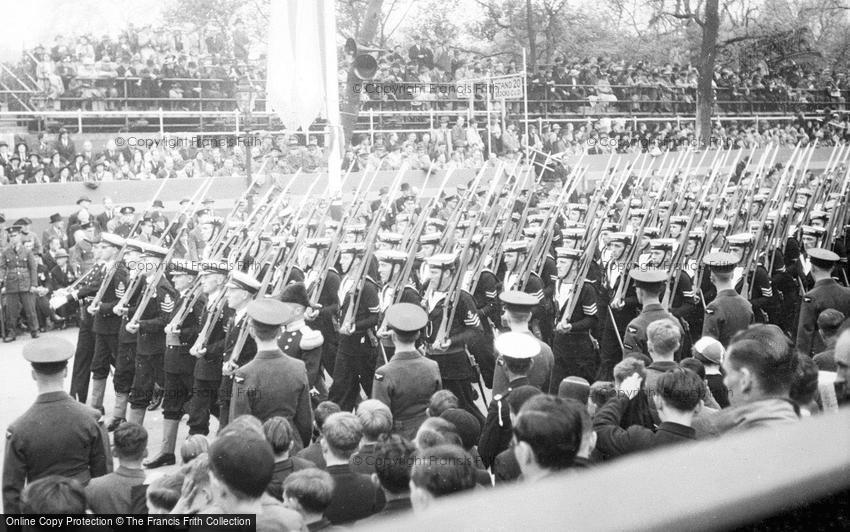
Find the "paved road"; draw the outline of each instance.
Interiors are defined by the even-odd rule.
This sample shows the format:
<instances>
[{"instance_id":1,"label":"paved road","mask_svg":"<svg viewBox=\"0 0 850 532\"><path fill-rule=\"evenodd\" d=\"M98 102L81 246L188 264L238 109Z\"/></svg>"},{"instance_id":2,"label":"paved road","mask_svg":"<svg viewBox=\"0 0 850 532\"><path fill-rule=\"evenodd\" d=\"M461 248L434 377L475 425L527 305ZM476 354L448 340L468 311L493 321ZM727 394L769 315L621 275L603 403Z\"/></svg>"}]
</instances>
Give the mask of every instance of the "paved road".
<instances>
[{"instance_id":1,"label":"paved road","mask_svg":"<svg viewBox=\"0 0 850 532\"><path fill-rule=\"evenodd\" d=\"M20 335L17 341L9 344L0 343L0 362L3 366L0 374L0 431L5 434L7 426L29 408L37 394L36 384L31 375L31 368L21 355L23 346L32 341L29 336ZM162 409L153 412L148 412L145 421L145 426L149 432L148 452L150 456L158 455L162 434ZM53 335L65 338L76 344L77 328L45 333L41 336ZM107 415L111 414L114 401L111 379L108 383L105 404ZM148 473L149 478L176 470L178 465L154 470ZM188 434L188 429L184 421L178 434L178 447ZM217 421L213 418L211 430L213 435L217 429ZM0 464L0 474L2 474L2 464Z\"/></svg>"}]
</instances>

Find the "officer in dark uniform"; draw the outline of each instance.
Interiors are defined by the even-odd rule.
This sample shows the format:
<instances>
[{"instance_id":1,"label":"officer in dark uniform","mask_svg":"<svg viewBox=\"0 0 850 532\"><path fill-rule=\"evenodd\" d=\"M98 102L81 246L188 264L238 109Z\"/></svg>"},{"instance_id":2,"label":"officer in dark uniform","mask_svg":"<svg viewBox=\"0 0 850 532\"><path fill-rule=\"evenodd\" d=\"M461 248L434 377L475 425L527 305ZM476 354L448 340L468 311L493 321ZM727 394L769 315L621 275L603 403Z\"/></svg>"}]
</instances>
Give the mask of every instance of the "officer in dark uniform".
<instances>
[{"instance_id":1,"label":"officer in dark uniform","mask_svg":"<svg viewBox=\"0 0 850 532\"><path fill-rule=\"evenodd\" d=\"M278 298L281 302L286 303L291 311L281 323L283 329L278 340L278 347L286 355L304 362L308 377L311 401L314 406L328 398L321 365L321 356L324 339L322 333L308 326L305 320L306 312L311 308L305 285L301 283L293 283L286 286Z\"/></svg>"},{"instance_id":2,"label":"officer in dark uniform","mask_svg":"<svg viewBox=\"0 0 850 532\"><path fill-rule=\"evenodd\" d=\"M193 377L192 397L188 422L190 435L199 434L208 435L210 415L219 416L218 393L222 377L222 359L226 334L225 327L233 311L226 308L225 293L225 281L229 272L213 263L206 263L201 273L201 287L206 300L202 313L198 318L198 325L207 331L204 339L200 335L190 350L190 354L196 358Z\"/></svg>"},{"instance_id":3,"label":"officer in dark uniform","mask_svg":"<svg viewBox=\"0 0 850 532\"><path fill-rule=\"evenodd\" d=\"M633 356L645 360L650 360L647 342L646 329L649 324L659 319L669 319L678 326L680 333L680 338L684 338L684 333L677 318L664 308L660 301L668 275L664 270L639 268L635 267L630 272L631 278L634 282L638 299L643 307L641 313L629 323L624 334L623 343L623 358Z\"/></svg>"},{"instance_id":4,"label":"officer in dark uniform","mask_svg":"<svg viewBox=\"0 0 850 532\"><path fill-rule=\"evenodd\" d=\"M86 310L94 317L92 329L95 334L95 347L91 365L92 381L92 394L89 405L103 412L103 405L107 379L110 371L110 366L114 366L117 357L118 345L118 330L121 324L121 318L114 313L113 309L119 301L128 281L129 273L123 262L115 262L119 251L124 246L125 240L121 237L111 233L102 233L100 244L100 257L106 264L106 272L111 268L115 268L115 273L103 292L103 296L99 302L92 302Z\"/></svg>"},{"instance_id":5,"label":"officer in dark uniform","mask_svg":"<svg viewBox=\"0 0 850 532\"><path fill-rule=\"evenodd\" d=\"M162 446L159 455L144 464L147 469L176 464L175 449L179 423L184 413L188 411L187 405L191 399L195 361L188 351L196 340L200 329L199 318L203 311L205 300L202 294L195 298L194 303L181 323L173 324L174 314L191 294L191 288L195 279L200 272L191 261L180 260L172 260L169 265L173 285L177 295L173 307L174 311L169 316L169 321L165 328L165 352L163 362L164 369L163 432Z\"/></svg>"},{"instance_id":6,"label":"officer in dark uniform","mask_svg":"<svg viewBox=\"0 0 850 532\"><path fill-rule=\"evenodd\" d=\"M442 387L439 368L436 362L425 357L417 350L415 345L421 332L428 323L428 316L421 306L410 303L397 303L388 308L386 314L386 324L395 348L395 354L389 362L376 370L371 397L384 403L391 409L393 422L393 431L412 441L418 429L427 416L426 411L431 396Z\"/></svg>"},{"instance_id":7,"label":"officer in dark uniform","mask_svg":"<svg viewBox=\"0 0 850 532\"><path fill-rule=\"evenodd\" d=\"M817 333L817 318L823 310L831 308L840 311L846 316L850 316L850 288L843 287L830 275L833 269L840 259L839 255L831 251L821 248L808 249L809 258L811 265L811 274L814 280L814 287L804 295L800 309L800 316L796 340L796 348L801 354L810 355L824 350L823 341Z\"/></svg>"},{"instance_id":8,"label":"officer in dark uniform","mask_svg":"<svg viewBox=\"0 0 850 532\"><path fill-rule=\"evenodd\" d=\"M597 350L591 333L597 324L599 311L597 293L592 281L584 280L579 291L575 289L578 262L584 254L581 250L566 248L557 248L557 278L555 295L557 308L555 334L553 346L554 362L548 393L556 393L561 381L567 376L579 376L591 382L595 379L598 368ZM578 299L570 316L565 315L568 307L573 298Z\"/></svg>"},{"instance_id":9,"label":"officer in dark uniform","mask_svg":"<svg viewBox=\"0 0 850 532\"><path fill-rule=\"evenodd\" d=\"M155 288L150 285L158 273L162 272L162 261L168 253L168 249L143 242L142 259L145 267L143 285L140 289L142 295L137 306L144 304L144 293L153 290L152 294L143 309L138 322L134 322L132 318L125 328L130 334L138 333L135 370L129 400L130 408L127 421L142 425L154 390L157 368L162 368L165 348L165 333L164 328L175 308L175 302L178 297L177 292L164 275L160 275ZM127 310L130 315L137 313L137 307Z\"/></svg>"},{"instance_id":10,"label":"officer in dark uniform","mask_svg":"<svg viewBox=\"0 0 850 532\"><path fill-rule=\"evenodd\" d=\"M716 252L706 255L702 262L710 268L710 278L716 289L717 295L706 307L702 336L711 336L727 347L732 338L738 331L746 329L753 321L753 311L750 302L734 290L733 274L739 258L729 253Z\"/></svg>"},{"instance_id":11,"label":"officer in dark uniform","mask_svg":"<svg viewBox=\"0 0 850 532\"><path fill-rule=\"evenodd\" d=\"M107 426L107 431L112 432L122 423L126 421L127 409L135 371L136 357L136 349L138 341L138 332L132 334L126 327L132 316L129 312L129 308L136 308L141 297L140 288L142 284L138 278L143 272L139 267L143 243L133 239L127 239L123 257L124 264L129 270L126 286L119 284L116 291L119 300L113 308L113 313L121 317L121 323L118 329L118 345L113 378L113 384L116 397L111 420Z\"/></svg>"},{"instance_id":12,"label":"officer in dark uniform","mask_svg":"<svg viewBox=\"0 0 850 532\"><path fill-rule=\"evenodd\" d=\"M329 393L329 400L338 404L343 411L352 411L357 404L361 386L370 397L377 357L378 340L375 329L380 325L380 301L376 262L370 257L370 264L362 281L347 277L341 284L341 295L342 305L340 311L341 319L339 347L334 366L333 380ZM363 260L365 246L361 243L340 243L341 266L347 275L352 274L357 260ZM350 313L352 317L350 324L345 322L345 318Z\"/></svg>"},{"instance_id":13,"label":"officer in dark uniform","mask_svg":"<svg viewBox=\"0 0 850 532\"><path fill-rule=\"evenodd\" d=\"M275 416L285 417L299 433L301 446L296 445L297 450L304 447L303 443L309 443L312 430L312 410L309 395L309 386L306 367L303 362L283 354L278 347L277 340L282 323L293 314L292 303L285 303L269 298L261 298L249 303L246 309L250 334L256 345L256 356L249 362L235 371L233 375L233 387L230 405L230 419L246 414L253 415L263 422Z\"/></svg>"},{"instance_id":14,"label":"officer in dark uniform","mask_svg":"<svg viewBox=\"0 0 850 532\"><path fill-rule=\"evenodd\" d=\"M100 422L100 412L79 403L63 391L68 361L74 353L74 346L62 338L46 337L27 344L23 349L23 357L31 363L39 394L35 404L9 426L6 432L5 456L3 468L2 491L4 513L17 515L21 510L21 494L26 484L51 475L73 478L85 484L92 478L102 476L111 470L107 457L108 439Z\"/></svg>"},{"instance_id":15,"label":"officer in dark uniform","mask_svg":"<svg viewBox=\"0 0 850 532\"><path fill-rule=\"evenodd\" d=\"M67 301L77 307L78 321L78 333L71 380L70 395L82 403L87 403L88 392L91 375L91 363L93 356L95 344L95 337L92 329L93 323L93 316L88 313L87 309L102 282L105 271L105 263L100 260L99 246L95 248L96 263L82 276L76 289L72 289L66 296Z\"/></svg>"},{"instance_id":16,"label":"officer in dark uniform","mask_svg":"<svg viewBox=\"0 0 850 532\"><path fill-rule=\"evenodd\" d=\"M225 326L226 335L223 341L222 364L222 378L218 393L220 430L230 422L230 414L231 394L233 390L233 375L236 370L253 360L257 350L255 342L247 330L248 324L247 307L259 292L262 284L252 275L239 271L235 271L230 274L225 293L228 307L233 310ZM238 343L243 333L245 339L240 350Z\"/></svg>"},{"instance_id":17,"label":"officer in dark uniform","mask_svg":"<svg viewBox=\"0 0 850 532\"><path fill-rule=\"evenodd\" d=\"M134 235L130 234L134 224L133 220L135 213L135 208L132 206L123 206L119 211L122 217L120 222L114 227L113 233L123 238L129 238Z\"/></svg>"},{"instance_id":18,"label":"officer in dark uniform","mask_svg":"<svg viewBox=\"0 0 850 532\"><path fill-rule=\"evenodd\" d=\"M459 401L459 407L470 412L483 423L483 418L478 408L474 403L475 397L471 384L478 376L467 355L467 343L474 339L481 331L480 318L473 298L468 292L461 290L460 295L445 292L452 283L456 268L456 256L452 254L438 254L427 258L430 278L426 284L424 298L428 311L429 323L426 329L427 353L429 358L438 363L443 387L453 392ZM453 315L453 320L446 328L446 338L437 338L443 326L444 315L449 316ZM458 303L454 311L451 307L454 300Z\"/></svg>"}]
</instances>

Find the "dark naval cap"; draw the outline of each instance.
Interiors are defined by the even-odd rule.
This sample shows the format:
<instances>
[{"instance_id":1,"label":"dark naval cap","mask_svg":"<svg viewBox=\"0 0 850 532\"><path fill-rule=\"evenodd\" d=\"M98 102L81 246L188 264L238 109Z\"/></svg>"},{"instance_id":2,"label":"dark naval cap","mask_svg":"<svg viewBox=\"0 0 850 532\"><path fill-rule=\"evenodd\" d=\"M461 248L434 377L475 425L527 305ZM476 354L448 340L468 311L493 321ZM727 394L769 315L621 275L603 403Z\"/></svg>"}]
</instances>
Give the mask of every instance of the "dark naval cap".
<instances>
[{"instance_id":1,"label":"dark naval cap","mask_svg":"<svg viewBox=\"0 0 850 532\"><path fill-rule=\"evenodd\" d=\"M428 322L428 316L424 309L417 305L409 303L398 303L389 307L386 313L387 327L400 332L415 332L420 330L426 326Z\"/></svg>"},{"instance_id":2,"label":"dark naval cap","mask_svg":"<svg viewBox=\"0 0 850 532\"><path fill-rule=\"evenodd\" d=\"M834 266L834 264L840 260L839 255L829 250L821 248L814 248L807 250L811 263L816 266L823 268L830 268Z\"/></svg>"},{"instance_id":3,"label":"dark naval cap","mask_svg":"<svg viewBox=\"0 0 850 532\"><path fill-rule=\"evenodd\" d=\"M23 357L29 362L35 364L40 364L64 362L73 357L75 350L75 346L70 342L61 338L49 336L37 339L25 345L22 351Z\"/></svg>"}]
</instances>

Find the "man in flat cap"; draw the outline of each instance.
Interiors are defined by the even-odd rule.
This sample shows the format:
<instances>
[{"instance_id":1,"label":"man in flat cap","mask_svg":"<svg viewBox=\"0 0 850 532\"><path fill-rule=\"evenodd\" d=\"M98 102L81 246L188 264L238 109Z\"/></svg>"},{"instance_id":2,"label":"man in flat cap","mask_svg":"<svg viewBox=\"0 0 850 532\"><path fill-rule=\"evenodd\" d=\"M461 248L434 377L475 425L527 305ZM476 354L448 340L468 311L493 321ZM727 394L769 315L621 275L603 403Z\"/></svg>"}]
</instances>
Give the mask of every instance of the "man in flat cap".
<instances>
[{"instance_id":1,"label":"man in flat cap","mask_svg":"<svg viewBox=\"0 0 850 532\"><path fill-rule=\"evenodd\" d=\"M312 415L306 366L303 362L286 355L278 347L277 340L281 326L293 312L294 303L284 303L270 298L260 298L248 304L246 311L248 318L249 333L257 345L257 353L251 361L235 371L230 406L230 419L246 414L253 415L263 422L277 415L286 418L297 431L300 437L301 445L296 444L295 448L299 449L309 442L312 430Z\"/></svg>"},{"instance_id":2,"label":"man in flat cap","mask_svg":"<svg viewBox=\"0 0 850 532\"><path fill-rule=\"evenodd\" d=\"M23 349L23 356L32 366L32 376L38 387L38 397L34 405L8 427L6 434L5 455L2 481L3 507L6 514L18 514L21 510L21 493L25 484L53 474L73 478L85 484L92 478L102 476L109 471L107 456L108 440L99 421L101 413L78 402L64 392L64 381L67 374L67 362L74 354L74 346L66 340L55 337L46 337L27 344Z\"/></svg>"},{"instance_id":3,"label":"man in flat cap","mask_svg":"<svg viewBox=\"0 0 850 532\"><path fill-rule=\"evenodd\" d=\"M817 319L822 311L830 308L838 310L846 316L850 315L850 288L840 286L836 280L832 278L831 273L834 267L840 258L836 253L822 248L808 249L809 258L811 265L811 275L814 280L814 287L805 294L801 303L796 341L796 348L802 354L810 356L824 349L823 341L817 334Z\"/></svg>"},{"instance_id":4,"label":"man in flat cap","mask_svg":"<svg viewBox=\"0 0 850 532\"><path fill-rule=\"evenodd\" d=\"M3 301L6 323L6 335L2 341L11 342L15 340L17 335L17 324L22 308L26 314L32 337L37 339L39 326L35 302L35 293L38 286L37 269L37 262L33 253L23 244L21 228L14 225L6 229L10 236L10 245L0 252L0 282L6 291Z\"/></svg>"},{"instance_id":5,"label":"man in flat cap","mask_svg":"<svg viewBox=\"0 0 850 532\"><path fill-rule=\"evenodd\" d=\"M409 303L399 303L390 306L386 312L386 322L395 350L395 354L390 361L376 370L372 391L372 398L384 402L392 411L393 431L412 441L418 429L427 416L426 412L431 396L442 387L438 363L423 356L415 346L421 332L428 323L428 315L420 306Z\"/></svg>"},{"instance_id":6,"label":"man in flat cap","mask_svg":"<svg viewBox=\"0 0 850 532\"><path fill-rule=\"evenodd\" d=\"M702 336L709 336L718 340L727 348L732 337L739 331L747 328L753 321L753 312L751 304L735 290L733 275L734 270L738 262L737 257L729 253L715 252L704 256L703 263L710 268L710 279L716 288L717 296L707 305L703 325Z\"/></svg>"}]
</instances>

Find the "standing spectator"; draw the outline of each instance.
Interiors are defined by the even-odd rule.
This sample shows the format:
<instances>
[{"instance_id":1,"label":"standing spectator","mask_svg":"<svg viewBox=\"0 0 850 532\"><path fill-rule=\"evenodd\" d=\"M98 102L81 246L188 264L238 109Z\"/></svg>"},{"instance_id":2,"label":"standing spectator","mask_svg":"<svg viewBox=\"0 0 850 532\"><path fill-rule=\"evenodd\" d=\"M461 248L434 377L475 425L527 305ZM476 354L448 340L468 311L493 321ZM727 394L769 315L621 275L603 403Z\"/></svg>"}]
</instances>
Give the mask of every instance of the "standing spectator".
<instances>
[{"instance_id":1,"label":"standing spectator","mask_svg":"<svg viewBox=\"0 0 850 532\"><path fill-rule=\"evenodd\" d=\"M411 473L410 490L413 509L417 513L424 513L428 511L436 498L471 490L476 486L476 476L472 458L458 446L452 445L439 445L425 450L414 463Z\"/></svg>"},{"instance_id":2,"label":"standing spectator","mask_svg":"<svg viewBox=\"0 0 850 532\"><path fill-rule=\"evenodd\" d=\"M294 456L290 456L296 436L292 426L286 418L279 416L275 416L263 422L263 429L266 439L272 447L275 457L273 477L265 491L278 500L283 500L282 486L287 477L293 473L301 470L315 467L309 460Z\"/></svg>"},{"instance_id":3,"label":"standing spectator","mask_svg":"<svg viewBox=\"0 0 850 532\"><path fill-rule=\"evenodd\" d=\"M148 432L142 426L134 423L124 423L114 431L113 446L113 454L118 458L119 466L114 472L94 479L86 486L86 492L89 508L96 514L127 514L132 513L134 487L144 484L146 474L142 468L142 461L147 455Z\"/></svg>"},{"instance_id":4,"label":"standing spectator","mask_svg":"<svg viewBox=\"0 0 850 532\"><path fill-rule=\"evenodd\" d=\"M270 497L266 500L263 496L272 476L274 459L270 445L260 436L244 431L240 433L229 433L218 438L209 448L209 459L211 475L211 487L214 499L213 506L202 512L209 514L255 514L257 519L257 531L300 530L304 527L302 517L295 511L288 509Z\"/></svg>"},{"instance_id":5,"label":"standing spectator","mask_svg":"<svg viewBox=\"0 0 850 532\"><path fill-rule=\"evenodd\" d=\"M827 309L822 311L818 317L817 324L818 330L823 340L824 346L824 350L814 356L813 359L820 371L830 371L835 372L837 369L835 361L835 348L840 329L845 317L843 313L835 309Z\"/></svg>"},{"instance_id":6,"label":"standing spectator","mask_svg":"<svg viewBox=\"0 0 850 532\"><path fill-rule=\"evenodd\" d=\"M286 506L296 511L301 515L308 530L312 531L329 530L334 529L331 522L325 515L328 508L332 504L335 487L334 480L329 473L313 468L294 473L287 478L283 486L283 495Z\"/></svg>"},{"instance_id":7,"label":"standing spectator","mask_svg":"<svg viewBox=\"0 0 850 532\"><path fill-rule=\"evenodd\" d=\"M0 253L0 282L4 284L5 295L3 300L6 323L6 335L3 342L14 342L17 336L17 321L22 309L26 313L31 336L37 339L39 327L35 304L35 293L38 287L37 272L37 262L33 253L26 248L23 243L21 228L17 226L12 226L6 230L10 235L10 245Z\"/></svg>"},{"instance_id":8,"label":"standing spectator","mask_svg":"<svg viewBox=\"0 0 850 532\"><path fill-rule=\"evenodd\" d=\"M375 455L377 444L380 439L389 435L393 427L393 419L389 407L382 402L375 399L370 399L362 402L357 406L356 415L361 424L363 434L358 449L351 457L349 461L352 470L357 473L371 474L375 472Z\"/></svg>"},{"instance_id":9,"label":"standing spectator","mask_svg":"<svg viewBox=\"0 0 850 532\"><path fill-rule=\"evenodd\" d=\"M399 435L393 434L378 442L375 454L375 472L384 494L387 503L381 511L366 519L358 522L357 526L367 526L379 522L386 522L386 518L401 517L408 515L412 508L410 496L410 476L416 450L412 443Z\"/></svg>"},{"instance_id":10,"label":"standing spectator","mask_svg":"<svg viewBox=\"0 0 850 532\"><path fill-rule=\"evenodd\" d=\"M68 241L66 229L62 215L58 213L53 213L49 219L49 226L43 233L42 238L42 242L49 246L49 242L54 238L59 239L60 247L66 250L68 249Z\"/></svg>"},{"instance_id":11,"label":"standing spectator","mask_svg":"<svg viewBox=\"0 0 850 532\"><path fill-rule=\"evenodd\" d=\"M84 514L87 508L86 503L86 495L82 484L77 480L59 475L52 475L30 483L23 491L21 503L21 513L26 514L56 515L61 514ZM5 513L12 513L7 507Z\"/></svg>"},{"instance_id":12,"label":"standing spectator","mask_svg":"<svg viewBox=\"0 0 850 532\"><path fill-rule=\"evenodd\" d=\"M362 436L362 425L355 415L348 413L333 414L326 420L322 429L321 447L328 471L334 479L335 485L332 500L324 514L334 525L348 523L370 516L380 510L384 503L383 494L372 482L368 475L355 473L348 462L359 446Z\"/></svg>"},{"instance_id":13,"label":"standing spectator","mask_svg":"<svg viewBox=\"0 0 850 532\"><path fill-rule=\"evenodd\" d=\"M720 342L710 337L704 337L696 341L692 349L694 358L699 361L704 365L708 387L712 397L716 400L719 407L724 409L730 405L728 395L728 391L723 383L724 378L722 373L721 368L725 354L725 350Z\"/></svg>"}]
</instances>

